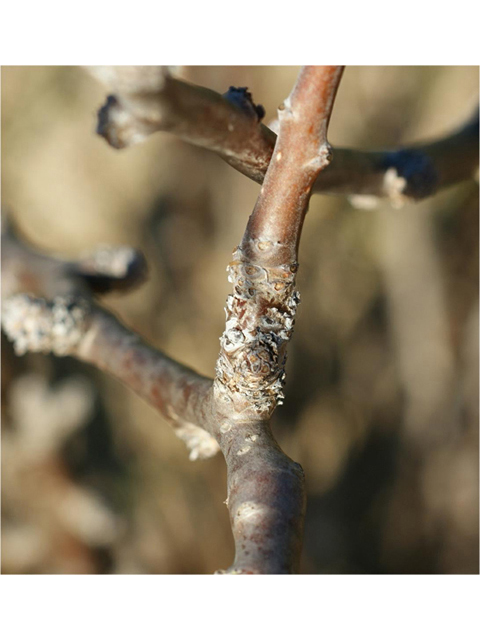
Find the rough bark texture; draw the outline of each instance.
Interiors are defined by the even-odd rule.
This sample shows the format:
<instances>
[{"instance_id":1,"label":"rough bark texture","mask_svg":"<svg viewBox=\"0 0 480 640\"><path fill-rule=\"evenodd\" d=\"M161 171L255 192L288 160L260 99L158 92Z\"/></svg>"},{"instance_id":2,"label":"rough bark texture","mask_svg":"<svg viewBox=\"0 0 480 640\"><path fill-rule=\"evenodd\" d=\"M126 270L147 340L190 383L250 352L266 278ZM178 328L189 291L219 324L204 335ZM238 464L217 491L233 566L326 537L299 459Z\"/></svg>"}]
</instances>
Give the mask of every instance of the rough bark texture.
<instances>
[{"instance_id":1,"label":"rough bark texture","mask_svg":"<svg viewBox=\"0 0 480 640\"><path fill-rule=\"evenodd\" d=\"M249 221L241 244L236 250L229 266L229 279L233 285L233 292L227 301L227 325L222 337L213 394L217 403L229 417L221 443L227 462L229 485L228 504L237 557L229 573L291 573L298 569L305 504L304 480L301 468L281 451L271 435L268 421L283 396L282 388L285 378L286 347L293 331L295 311L300 298L295 286L299 240L313 184L318 174L332 158L325 134L343 67L304 67L290 96L279 109L280 133L261 193Z\"/></svg>"},{"instance_id":2,"label":"rough bark texture","mask_svg":"<svg viewBox=\"0 0 480 640\"><path fill-rule=\"evenodd\" d=\"M290 573L298 570L305 508L304 478L301 468L281 451L270 432L269 418L283 396L282 388L285 377L286 345L291 336L299 297L295 284L298 244L312 186L317 176L332 158L325 135L342 67L306 67L280 112L280 136L261 193L228 273L234 289L227 301L227 320L214 381L195 373L147 344L92 300L91 293L129 286L139 281L144 271L140 255L130 249L102 250L75 264L37 254L10 232L4 235L4 287L3 326L19 354L29 351L53 352L58 355L72 355L114 375L149 402L170 421L190 449L190 458L207 457L221 449L226 459L228 476L228 504L236 550L235 562L225 573ZM120 72L100 71L121 93L121 100L110 98L101 116L101 131L115 147L131 143L153 131L152 122L169 122L161 108L164 91L175 108L170 129L199 143L198 122L192 130L188 110L199 109L211 144L211 123L220 117L226 117L218 131L227 130L217 140L215 149L224 154L226 138L245 156L243 147L245 130L237 125L248 122L255 145L266 143L257 125L263 110L254 104L248 91L231 88L229 97L216 99L209 91L207 97L156 68L122 68ZM264 147L261 153L249 155L254 165L258 158L269 159ZM24 289L51 298L51 302L23 293Z\"/></svg>"},{"instance_id":3,"label":"rough bark texture","mask_svg":"<svg viewBox=\"0 0 480 640\"><path fill-rule=\"evenodd\" d=\"M279 449L268 424L275 407L282 402L287 346L292 334L299 297L295 284L300 237L312 190L388 196L395 201L429 195L440 187L468 176L478 164L478 119L447 139L424 147L394 152L368 153L331 149L326 136L331 112L343 67L304 67L289 98L279 109L279 137L259 123L263 113L245 89L230 89L225 96L175 80L163 67L109 67L95 70L115 93L100 112L99 131L114 147L128 146L159 130L171 132L188 141L214 151L263 186L241 242L228 268L232 291L225 304L227 317L214 379L205 378L153 348L93 301L92 294L136 285L146 275L142 255L128 248L103 249L75 263L40 255L8 230L4 234L2 259L3 327L19 353L37 351L76 356L111 374L139 394L169 420L190 450L190 458L207 457L221 450L226 460L228 477L228 505L236 552L233 567L220 573L291 573L298 570L305 512L305 494L302 468Z\"/></svg>"}]
</instances>

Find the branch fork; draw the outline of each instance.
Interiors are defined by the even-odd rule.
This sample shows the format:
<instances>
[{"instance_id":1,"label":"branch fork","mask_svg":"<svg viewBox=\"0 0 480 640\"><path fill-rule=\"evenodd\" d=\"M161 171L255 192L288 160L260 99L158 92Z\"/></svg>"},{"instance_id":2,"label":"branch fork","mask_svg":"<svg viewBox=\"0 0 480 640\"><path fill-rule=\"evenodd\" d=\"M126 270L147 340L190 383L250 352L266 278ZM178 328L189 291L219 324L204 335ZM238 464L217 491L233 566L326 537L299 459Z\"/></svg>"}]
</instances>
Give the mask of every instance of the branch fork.
<instances>
[{"instance_id":1,"label":"branch fork","mask_svg":"<svg viewBox=\"0 0 480 640\"><path fill-rule=\"evenodd\" d=\"M228 268L232 291L226 302L226 327L221 339L215 379L205 378L144 342L92 299L99 269L111 279L115 268L108 252L95 262L66 266L42 256L44 280L37 278L38 295L52 290L49 276L53 268L69 286L69 297L55 297L50 303L23 293L5 301L2 322L5 331L14 342L18 353L33 350L72 355L111 373L144 398L169 420L190 449L190 458L208 457L221 450L227 463L228 493L227 501L236 550L233 566L223 573L291 573L299 570L305 508L304 476L301 467L282 452L271 433L269 420L276 406L282 402L287 345L292 335L299 298L295 282L298 265L298 245L313 185L333 157L326 136L331 111L343 67L304 67L291 94L279 111L279 135L272 155L257 153L260 145L273 139L261 129L259 109L246 109L192 89L162 73L147 70L138 87L132 80L135 75L129 67L122 79L113 74L112 81L124 97L119 101L107 100L108 113L104 114L110 142L130 144L150 128L169 126L171 130L197 140L213 135L208 122L223 123L215 142L232 164L246 158L241 135L246 126L253 134L255 153L249 155L254 171L262 176L261 162L268 161L264 183L241 242ZM10 255L6 270L16 272L15 251L23 253L22 272L41 259L17 240L10 238ZM189 99L204 108L203 131L188 118ZM129 269L117 278L116 285L128 277ZM170 109L175 103L184 119ZM141 121L137 130L132 125L136 119Z\"/></svg>"}]
</instances>

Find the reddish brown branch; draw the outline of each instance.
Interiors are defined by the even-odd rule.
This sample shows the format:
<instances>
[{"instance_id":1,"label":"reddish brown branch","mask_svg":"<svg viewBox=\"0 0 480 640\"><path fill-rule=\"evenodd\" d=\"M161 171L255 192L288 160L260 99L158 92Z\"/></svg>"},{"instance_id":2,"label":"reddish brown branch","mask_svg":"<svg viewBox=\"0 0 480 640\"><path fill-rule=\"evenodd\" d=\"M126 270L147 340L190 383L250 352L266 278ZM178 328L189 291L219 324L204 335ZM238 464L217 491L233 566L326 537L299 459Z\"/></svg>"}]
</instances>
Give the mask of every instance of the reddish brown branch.
<instances>
[{"instance_id":1,"label":"reddish brown branch","mask_svg":"<svg viewBox=\"0 0 480 640\"><path fill-rule=\"evenodd\" d=\"M342 67L306 67L280 112L280 134L257 204L229 269L234 292L227 301L227 317L214 383L158 352L120 324L118 320L92 302L89 287L97 279L85 278L92 264L65 263L38 255L11 237L5 272L10 277L9 294L28 286L29 278L35 283L31 289L54 297L51 303L22 293L8 298L3 305L2 325L20 353L29 350L76 356L117 377L152 404L173 423L195 457L211 455L220 447L226 459L228 475L228 505L236 549L235 562L226 573L291 573L298 570L305 506L303 470L280 450L270 431L269 419L282 395L287 344L292 334L298 294L295 290L298 245L312 187L319 173L331 160L326 134L334 98L341 77ZM163 75L148 70L144 79L144 91L156 94L163 89ZM137 111L137 97L128 93L128 77L122 87L129 97L126 102L130 111ZM70 295L58 297L59 290ZM152 113L158 105L153 101Z\"/></svg>"},{"instance_id":2,"label":"reddish brown branch","mask_svg":"<svg viewBox=\"0 0 480 640\"><path fill-rule=\"evenodd\" d=\"M330 157L326 134L333 102L343 69L339 67L307 67L302 70L294 90L279 111L280 133L261 193L248 223L244 237L229 267L233 293L227 300L227 322L217 363L214 394L217 407L226 417L220 443L227 461L229 484L228 504L236 549L236 560L229 572L266 573L285 573L295 571L299 561L305 502L302 470L280 450L271 434L268 421L276 405L283 397L282 389L285 377L286 346L292 334L298 294L295 290L295 275L297 268L297 250L312 186L319 172L328 164Z\"/></svg>"},{"instance_id":3,"label":"reddish brown branch","mask_svg":"<svg viewBox=\"0 0 480 640\"><path fill-rule=\"evenodd\" d=\"M241 249L248 254L259 239L273 244L273 255L268 258L269 266L296 261L299 240L313 185L318 175L332 161L331 149L327 142L326 134L333 102L344 67L306 67L301 72L294 90L279 110L280 135L261 192L247 226ZM266 260L265 252L257 249L252 259Z\"/></svg>"},{"instance_id":4,"label":"reddish brown branch","mask_svg":"<svg viewBox=\"0 0 480 640\"><path fill-rule=\"evenodd\" d=\"M303 537L303 528L305 509L304 477L302 468L283 453L274 439L268 422L236 422L227 430L225 425L219 441L226 460L228 473L228 506L235 543L235 561L230 569L218 573L270 574L298 573Z\"/></svg>"},{"instance_id":5,"label":"reddish brown branch","mask_svg":"<svg viewBox=\"0 0 480 640\"><path fill-rule=\"evenodd\" d=\"M190 143L213 151L242 173L261 184L267 171L276 141L276 134L259 122L259 114L257 108L244 109L236 101L207 89L170 77L164 68L146 67L101 67L94 73L115 92L100 111L98 131L113 147L123 147L140 141L156 131L167 131ZM478 111L471 120L458 130L437 141L392 150L372 151L334 148L332 163L318 177L313 188L313 192L347 196L362 195L391 199L396 205L408 200L418 200L432 195L442 188L474 176L478 166ZM156 76L152 69L158 69Z\"/></svg>"}]
</instances>

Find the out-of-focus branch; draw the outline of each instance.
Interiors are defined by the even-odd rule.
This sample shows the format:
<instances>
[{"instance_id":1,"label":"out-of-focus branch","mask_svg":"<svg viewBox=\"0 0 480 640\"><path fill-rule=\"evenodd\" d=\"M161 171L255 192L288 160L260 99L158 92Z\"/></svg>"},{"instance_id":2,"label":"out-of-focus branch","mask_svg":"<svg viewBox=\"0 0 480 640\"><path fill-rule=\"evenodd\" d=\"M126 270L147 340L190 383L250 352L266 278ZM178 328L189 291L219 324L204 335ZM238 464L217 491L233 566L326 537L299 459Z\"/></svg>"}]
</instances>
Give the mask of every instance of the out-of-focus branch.
<instances>
[{"instance_id":1,"label":"out-of-focus branch","mask_svg":"<svg viewBox=\"0 0 480 640\"><path fill-rule=\"evenodd\" d=\"M285 377L286 345L292 334L295 312L299 297L295 289L298 244L313 184L319 173L330 161L330 149L325 136L333 103L343 67L304 67L292 92L279 111L280 133L261 193L249 221L241 244L235 252L233 261L229 266L229 279L233 285L233 293L227 300L227 321L216 369L214 395L218 411L229 418L220 426L220 444L227 461L228 479L228 504L236 549L235 561L228 573L291 573L297 569L300 555L305 505L304 483L302 469L281 451L272 436L268 421L276 406L283 396L282 389Z\"/></svg>"},{"instance_id":2,"label":"out-of-focus branch","mask_svg":"<svg viewBox=\"0 0 480 640\"><path fill-rule=\"evenodd\" d=\"M2 299L16 293L27 292L43 297L50 298L60 295L80 294L87 297L94 293L104 293L115 290L124 291L134 288L146 279L147 267L143 254L129 246L101 246L91 252L87 253L77 261L70 261L43 254L35 250L13 226L6 216L2 215L1 255L2 273Z\"/></svg>"},{"instance_id":3,"label":"out-of-focus branch","mask_svg":"<svg viewBox=\"0 0 480 640\"><path fill-rule=\"evenodd\" d=\"M479 116L478 108L472 118L459 128L445 137L435 141L396 149L371 152L343 149L334 149L334 161L320 177L316 187L332 193L354 196L373 196L372 205L376 198L386 197L396 207L434 195L441 189L475 177L479 164L478 146L479 142Z\"/></svg>"},{"instance_id":4,"label":"out-of-focus branch","mask_svg":"<svg viewBox=\"0 0 480 640\"><path fill-rule=\"evenodd\" d=\"M91 72L108 86L113 93L99 112L98 131L111 145L118 148L131 145L158 131L170 132L188 142L215 152L238 170L257 182L262 183L270 161L276 141L276 134L260 122L262 113L245 90L231 90L222 96L213 91L172 78L165 67L91 67ZM390 150L368 151L334 148L332 162L318 177L313 188L313 192L350 196L365 196L390 199L397 206L409 200L418 200L432 195L442 188L473 177L478 167L479 120L477 111L474 117L458 130L437 141ZM355 201L365 205L373 201L364 199Z\"/></svg>"},{"instance_id":5,"label":"out-of-focus branch","mask_svg":"<svg viewBox=\"0 0 480 640\"><path fill-rule=\"evenodd\" d=\"M139 336L125 327L112 315L93 302L92 293L116 288L124 289L136 285L144 277L145 267L143 255L128 247L102 248L78 262L69 262L43 255L31 249L10 228L2 237L2 327L13 343L17 353L22 354L28 351L70 355L90 363L114 376L142 396L173 424L176 434L186 442L192 459L211 456L219 450L218 442L204 430L211 429L211 381L178 363L141 340Z\"/></svg>"}]
</instances>

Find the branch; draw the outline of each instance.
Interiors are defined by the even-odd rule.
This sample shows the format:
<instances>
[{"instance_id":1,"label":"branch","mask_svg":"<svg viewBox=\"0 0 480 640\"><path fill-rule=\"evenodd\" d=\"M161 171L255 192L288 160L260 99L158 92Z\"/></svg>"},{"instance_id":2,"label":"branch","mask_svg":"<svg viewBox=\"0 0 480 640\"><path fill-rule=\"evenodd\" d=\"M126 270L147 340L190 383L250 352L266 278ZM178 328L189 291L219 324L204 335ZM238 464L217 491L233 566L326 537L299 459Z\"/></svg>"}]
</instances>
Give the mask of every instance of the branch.
<instances>
[{"instance_id":1,"label":"branch","mask_svg":"<svg viewBox=\"0 0 480 640\"><path fill-rule=\"evenodd\" d=\"M228 570L217 572L225 574L289 574L298 572L303 538L303 530L306 500L302 467L283 453L272 435L268 421L249 422L224 420L220 425L219 442L227 464L228 492L227 503L235 545L235 561Z\"/></svg>"},{"instance_id":2,"label":"branch","mask_svg":"<svg viewBox=\"0 0 480 640\"><path fill-rule=\"evenodd\" d=\"M4 299L13 294L28 291L42 297L50 298L59 295L77 294L89 297L94 293L104 293L112 291L126 291L138 286L146 279L147 267L144 257L141 252L126 246L101 246L86 254L77 261L70 261L45 255L35 250L6 217L2 214L2 298Z\"/></svg>"},{"instance_id":3,"label":"branch","mask_svg":"<svg viewBox=\"0 0 480 640\"><path fill-rule=\"evenodd\" d=\"M282 389L285 378L286 346L292 334L295 312L299 297L295 289L295 274L297 270L297 249L313 183L320 172L331 159L326 133L333 102L343 69L339 67L307 67L302 70L292 93L279 110L280 133L261 193L249 221L241 244L234 253L234 260L229 266L229 279L233 285L233 293L227 300L227 321L216 369L214 396L217 408L227 419L220 425L219 442L227 461L229 494L228 504L236 549L235 563L228 573L289 573L298 569L305 505L304 481L302 469L281 451L271 434L268 420L283 397Z\"/></svg>"},{"instance_id":4,"label":"branch","mask_svg":"<svg viewBox=\"0 0 480 640\"><path fill-rule=\"evenodd\" d=\"M217 378L215 382L217 396L232 405L236 413L249 419L268 419L282 395L286 343L291 336L299 296L295 289L295 276L298 266L297 253L300 236L313 184L320 171L329 163L331 156L326 134L330 111L343 68L337 67L306 68L302 72L292 94L279 109L280 135L261 192L249 221L241 244L234 253L234 260L229 266L229 279L233 284L233 295L227 299L227 325L221 341L222 348L217 365Z\"/></svg>"},{"instance_id":5,"label":"branch","mask_svg":"<svg viewBox=\"0 0 480 640\"><path fill-rule=\"evenodd\" d=\"M78 262L70 262L42 255L23 243L11 228L2 237L2 326L6 334L14 343L16 354L21 355L27 352L51 352L59 356L69 355L88 362L112 375L135 391L171 422L177 435L187 443L191 459L213 456L219 449L215 439L204 430L211 426L211 381L169 358L140 339L138 335L126 328L112 315L93 302L91 293L114 288L123 289L137 285L143 279L145 272L143 255L127 247L102 248ZM42 298L20 292L28 291Z\"/></svg>"},{"instance_id":6,"label":"branch","mask_svg":"<svg viewBox=\"0 0 480 640\"><path fill-rule=\"evenodd\" d=\"M253 103L249 93L244 89L236 90L232 88L222 96L213 91L172 78L165 67L92 67L91 72L114 91L100 111L97 131L114 147L119 148L131 145L158 131L170 132L190 143L213 151L246 176L261 184L267 171L276 141L276 134L260 122L263 110ZM478 150L479 132L478 110L473 118L458 130L437 141L389 150L369 151L335 148L331 164L318 176L313 189L315 193L351 196L359 195L390 199L397 206L409 200L418 200L433 195L440 189L474 176L478 166Z\"/></svg>"},{"instance_id":7,"label":"branch","mask_svg":"<svg viewBox=\"0 0 480 640\"><path fill-rule=\"evenodd\" d=\"M418 201L433 195L442 189L465 180L474 178L478 169L479 161L478 149L479 139L479 114L477 109L473 117L457 130L437 141L390 150L366 152L346 149L335 149L333 162L319 178L316 185L316 190L340 195L363 196L378 198L387 197L394 206L398 207L413 201Z\"/></svg>"},{"instance_id":8,"label":"branch","mask_svg":"<svg viewBox=\"0 0 480 640\"><path fill-rule=\"evenodd\" d=\"M230 164L256 181L261 183L266 172L276 140L275 134L259 122L263 111L252 102L250 94L245 90L232 88L223 96L209 89L184 82L170 76L165 67L89 67L89 71L116 94L109 95L104 106L99 110L97 131L113 148L123 148L139 142L157 131L169 132L192 144L214 151ZM157 69L155 80L151 80L153 73L152 69Z\"/></svg>"},{"instance_id":9,"label":"branch","mask_svg":"<svg viewBox=\"0 0 480 640\"><path fill-rule=\"evenodd\" d=\"M220 447L226 459L228 478L228 505L236 551L234 564L226 573L291 573L298 570L305 508L304 476L301 468L281 451L270 432L269 419L282 397L287 343L292 334L295 312L299 297L295 289L298 244L313 184L320 172L330 162L331 154L326 135L333 102L343 69L339 67L305 67L294 89L280 111L280 133L261 193L242 240L229 267L233 293L227 300L227 321L213 383L150 347L92 301L84 275L85 265L65 268L65 263L36 254L23 245L16 248L22 254L21 265L15 264L15 242L7 253L6 271L12 282L23 287L31 278L39 290L51 292L61 287L72 295L57 297L49 302L24 294L13 295L3 303L2 323L7 334L14 342L18 354L28 351L52 351L58 355L72 355L116 376L152 404L177 427L196 457L211 455ZM146 84L158 82L158 75L146 75ZM35 280L31 265L41 275Z\"/></svg>"}]
</instances>

